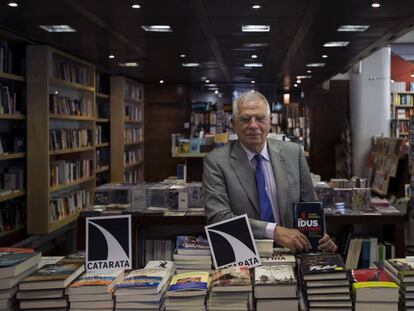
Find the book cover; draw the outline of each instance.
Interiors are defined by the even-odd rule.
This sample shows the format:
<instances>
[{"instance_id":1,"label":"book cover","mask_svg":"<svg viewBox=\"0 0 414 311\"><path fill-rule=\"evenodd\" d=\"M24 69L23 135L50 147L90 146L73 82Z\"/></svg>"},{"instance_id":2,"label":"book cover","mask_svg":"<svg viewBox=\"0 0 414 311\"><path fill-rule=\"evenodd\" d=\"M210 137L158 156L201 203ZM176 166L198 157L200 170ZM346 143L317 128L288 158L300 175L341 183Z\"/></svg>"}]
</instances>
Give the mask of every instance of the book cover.
<instances>
[{"instance_id":1,"label":"book cover","mask_svg":"<svg viewBox=\"0 0 414 311\"><path fill-rule=\"evenodd\" d=\"M70 287L93 286L106 286L111 285L122 273L121 269L118 271L110 272L106 273L92 272L87 272L83 274L73 282L70 286Z\"/></svg>"},{"instance_id":2,"label":"book cover","mask_svg":"<svg viewBox=\"0 0 414 311\"><path fill-rule=\"evenodd\" d=\"M330 253L323 253L319 254L305 254L301 256L301 263L300 267L301 269L302 275L326 273L332 273L345 271L345 266L342 258L340 254Z\"/></svg>"},{"instance_id":3,"label":"book cover","mask_svg":"<svg viewBox=\"0 0 414 311\"><path fill-rule=\"evenodd\" d=\"M353 289L363 288L370 287L381 287L398 288L397 284L393 281L391 277L385 271L381 269L352 269L352 275Z\"/></svg>"},{"instance_id":4,"label":"book cover","mask_svg":"<svg viewBox=\"0 0 414 311\"><path fill-rule=\"evenodd\" d=\"M385 267L389 269L390 271L399 276L403 280L407 277L414 277L414 261L410 261L409 259L405 258L397 258L393 259L387 259L384 263Z\"/></svg>"},{"instance_id":5,"label":"book cover","mask_svg":"<svg viewBox=\"0 0 414 311\"><path fill-rule=\"evenodd\" d=\"M210 248L207 240L201 237L185 236L177 236L176 244L177 246L177 254L191 252L197 253L210 254Z\"/></svg>"},{"instance_id":6,"label":"book cover","mask_svg":"<svg viewBox=\"0 0 414 311\"><path fill-rule=\"evenodd\" d=\"M84 263L68 262L64 260L63 261L53 264L46 265L31 275L24 279L22 283L31 282L53 281L58 280L64 280L68 278L82 267Z\"/></svg>"},{"instance_id":7,"label":"book cover","mask_svg":"<svg viewBox=\"0 0 414 311\"><path fill-rule=\"evenodd\" d=\"M188 272L176 274L172 279L167 292L188 291L192 291L196 290L207 291L209 284L209 272L199 271L192 272Z\"/></svg>"},{"instance_id":8,"label":"book cover","mask_svg":"<svg viewBox=\"0 0 414 311\"><path fill-rule=\"evenodd\" d=\"M18 250L11 248L0 248L0 272L2 268L16 265L33 257L39 254L38 252L34 253L33 250L26 252L22 252L17 249Z\"/></svg>"},{"instance_id":9,"label":"book cover","mask_svg":"<svg viewBox=\"0 0 414 311\"><path fill-rule=\"evenodd\" d=\"M213 272L211 284L212 284L212 287L217 287L240 286L252 286L251 281L249 269L250 268L242 266L243 267L232 267L216 270Z\"/></svg>"},{"instance_id":10,"label":"book cover","mask_svg":"<svg viewBox=\"0 0 414 311\"><path fill-rule=\"evenodd\" d=\"M316 253L318 252L318 242L323 236L325 232L325 224L324 213L322 203L318 202L300 202L294 204L294 227L304 234L308 239L312 247L311 252Z\"/></svg>"},{"instance_id":11,"label":"book cover","mask_svg":"<svg viewBox=\"0 0 414 311\"><path fill-rule=\"evenodd\" d=\"M260 285L289 285L296 284L296 280L294 271L291 265L277 265L275 266L264 266L256 267L254 271L255 271L255 286Z\"/></svg>"},{"instance_id":12,"label":"book cover","mask_svg":"<svg viewBox=\"0 0 414 311\"><path fill-rule=\"evenodd\" d=\"M286 252L283 248L279 248L280 250L274 247L272 256L268 257L261 257L261 261L263 265L275 265L286 264L294 266L296 265L296 260L295 255L292 254L288 248Z\"/></svg>"},{"instance_id":13,"label":"book cover","mask_svg":"<svg viewBox=\"0 0 414 311\"><path fill-rule=\"evenodd\" d=\"M130 287L139 288L158 287L162 283L163 279L167 277L169 274L168 270L160 268L156 269L144 269L134 270L129 273L120 283L116 284L115 288L132 288Z\"/></svg>"}]
</instances>

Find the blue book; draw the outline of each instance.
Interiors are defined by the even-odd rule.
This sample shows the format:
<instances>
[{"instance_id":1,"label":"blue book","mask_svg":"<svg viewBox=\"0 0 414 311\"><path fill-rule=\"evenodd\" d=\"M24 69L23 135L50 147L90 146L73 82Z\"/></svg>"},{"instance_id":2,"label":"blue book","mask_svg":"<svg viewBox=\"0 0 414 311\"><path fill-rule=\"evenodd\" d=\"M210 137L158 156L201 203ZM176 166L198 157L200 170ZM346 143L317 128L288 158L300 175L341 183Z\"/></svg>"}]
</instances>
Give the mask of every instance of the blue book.
<instances>
[{"instance_id":1,"label":"blue book","mask_svg":"<svg viewBox=\"0 0 414 311\"><path fill-rule=\"evenodd\" d=\"M358 266L360 268L369 268L370 254L370 240L368 239L364 239L363 241L362 239L362 244L360 256Z\"/></svg>"}]
</instances>

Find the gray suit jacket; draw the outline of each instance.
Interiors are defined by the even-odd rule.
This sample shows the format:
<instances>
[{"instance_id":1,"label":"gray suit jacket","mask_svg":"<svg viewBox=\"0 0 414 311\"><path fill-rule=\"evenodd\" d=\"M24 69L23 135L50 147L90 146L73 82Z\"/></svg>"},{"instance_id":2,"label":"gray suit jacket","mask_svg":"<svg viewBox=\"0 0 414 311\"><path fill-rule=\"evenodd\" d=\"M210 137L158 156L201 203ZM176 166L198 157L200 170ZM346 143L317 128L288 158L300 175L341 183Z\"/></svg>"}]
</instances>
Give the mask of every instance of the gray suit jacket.
<instances>
[{"instance_id":1,"label":"gray suit jacket","mask_svg":"<svg viewBox=\"0 0 414 311\"><path fill-rule=\"evenodd\" d=\"M255 238L264 238L264 233L267 223L260 220L260 213L254 172L252 170L245 151L238 140L211 152L204 158L203 183L204 203L209 224L247 213ZM268 149L275 177L281 226L293 228L293 203L303 201L316 201L317 199L315 195L309 169L302 149L298 144L285 142L272 139L268 139Z\"/></svg>"}]
</instances>

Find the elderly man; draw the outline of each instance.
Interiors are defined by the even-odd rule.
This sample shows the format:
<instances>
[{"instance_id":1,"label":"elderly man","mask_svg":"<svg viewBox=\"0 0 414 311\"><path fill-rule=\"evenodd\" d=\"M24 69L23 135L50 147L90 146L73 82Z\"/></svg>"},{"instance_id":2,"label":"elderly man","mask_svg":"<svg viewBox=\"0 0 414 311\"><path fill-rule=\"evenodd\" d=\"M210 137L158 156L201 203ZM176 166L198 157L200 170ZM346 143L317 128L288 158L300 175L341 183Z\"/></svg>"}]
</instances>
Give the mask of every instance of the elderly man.
<instances>
[{"instance_id":1,"label":"elderly man","mask_svg":"<svg viewBox=\"0 0 414 311\"><path fill-rule=\"evenodd\" d=\"M259 239L272 239L278 244L288 248L294 252L308 252L311 247L307 238L297 230L293 228L293 203L303 201L315 201L316 199L308 166L302 148L298 144L279 141L267 138L271 124L270 108L266 98L258 92L245 92L233 104L233 126L238 136L238 140L211 152L204 158L203 187L206 212L210 224L242 214L247 214L255 237ZM319 243L318 250L328 252L335 252L337 247L326 233Z\"/></svg>"}]
</instances>

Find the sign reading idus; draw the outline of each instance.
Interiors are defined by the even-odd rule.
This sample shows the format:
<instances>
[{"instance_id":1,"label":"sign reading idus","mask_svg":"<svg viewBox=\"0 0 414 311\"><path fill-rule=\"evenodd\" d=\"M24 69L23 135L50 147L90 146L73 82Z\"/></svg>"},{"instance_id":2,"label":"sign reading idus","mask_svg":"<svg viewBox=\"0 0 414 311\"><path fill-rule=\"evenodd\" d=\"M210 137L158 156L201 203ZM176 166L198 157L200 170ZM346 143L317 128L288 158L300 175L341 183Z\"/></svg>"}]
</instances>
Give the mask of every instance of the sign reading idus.
<instances>
[{"instance_id":1,"label":"sign reading idus","mask_svg":"<svg viewBox=\"0 0 414 311\"><path fill-rule=\"evenodd\" d=\"M86 269L88 272L93 271L107 272L115 270L122 270L131 269L132 265L131 252L131 215L118 216L90 217L86 218Z\"/></svg>"}]
</instances>

